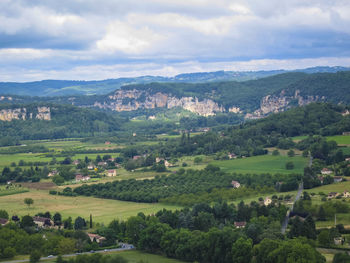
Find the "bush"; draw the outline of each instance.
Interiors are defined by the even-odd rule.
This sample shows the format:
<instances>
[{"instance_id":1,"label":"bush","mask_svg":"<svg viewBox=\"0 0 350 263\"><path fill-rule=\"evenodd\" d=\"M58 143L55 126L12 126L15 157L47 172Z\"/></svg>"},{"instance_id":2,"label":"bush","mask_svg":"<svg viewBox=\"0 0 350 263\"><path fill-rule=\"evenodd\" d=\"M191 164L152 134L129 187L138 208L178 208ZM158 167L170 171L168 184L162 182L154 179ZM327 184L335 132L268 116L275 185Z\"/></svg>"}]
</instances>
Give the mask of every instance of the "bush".
<instances>
[{"instance_id":1,"label":"bush","mask_svg":"<svg viewBox=\"0 0 350 263\"><path fill-rule=\"evenodd\" d=\"M293 170L294 168L294 163L292 162L287 162L285 166L287 170Z\"/></svg>"}]
</instances>

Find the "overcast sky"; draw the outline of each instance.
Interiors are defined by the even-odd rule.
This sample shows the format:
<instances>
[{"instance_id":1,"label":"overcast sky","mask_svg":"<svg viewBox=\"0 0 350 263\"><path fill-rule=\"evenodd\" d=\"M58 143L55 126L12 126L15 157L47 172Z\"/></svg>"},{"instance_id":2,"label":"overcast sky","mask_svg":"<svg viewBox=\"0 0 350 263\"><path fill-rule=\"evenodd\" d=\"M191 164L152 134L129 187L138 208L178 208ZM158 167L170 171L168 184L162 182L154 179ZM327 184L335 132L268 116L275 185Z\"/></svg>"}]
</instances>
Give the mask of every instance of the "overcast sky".
<instances>
[{"instance_id":1,"label":"overcast sky","mask_svg":"<svg viewBox=\"0 0 350 263\"><path fill-rule=\"evenodd\" d=\"M147 75L173 76L180 73L222 70L258 70L303 68L320 65L327 66L350 66L350 0L344 0L197 0L0 0L0 81L28 81L46 79L100 79Z\"/></svg>"}]
</instances>

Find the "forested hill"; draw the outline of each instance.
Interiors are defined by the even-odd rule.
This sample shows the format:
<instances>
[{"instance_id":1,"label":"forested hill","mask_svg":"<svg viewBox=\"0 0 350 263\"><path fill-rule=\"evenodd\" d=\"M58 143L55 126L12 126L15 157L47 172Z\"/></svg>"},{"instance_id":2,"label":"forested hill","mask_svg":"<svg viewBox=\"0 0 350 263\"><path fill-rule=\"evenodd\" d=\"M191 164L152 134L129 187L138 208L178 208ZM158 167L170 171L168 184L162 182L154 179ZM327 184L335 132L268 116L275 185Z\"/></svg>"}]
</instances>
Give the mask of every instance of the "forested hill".
<instances>
[{"instance_id":1,"label":"forested hill","mask_svg":"<svg viewBox=\"0 0 350 263\"><path fill-rule=\"evenodd\" d=\"M33 103L35 104L7 105L0 105L0 129L1 145L11 145L16 143L17 139L52 139L72 137L78 137L97 136L107 134L119 130L124 121L112 115L94 110L69 105L43 104Z\"/></svg>"},{"instance_id":2,"label":"forested hill","mask_svg":"<svg viewBox=\"0 0 350 263\"><path fill-rule=\"evenodd\" d=\"M106 94L126 85L133 84L142 84L155 82L194 83L229 81L244 81L263 78L283 73L292 72L303 72L308 74L325 72L332 73L342 71L349 71L350 68L342 67L315 67L311 68L301 69L291 71L283 70L261 71L227 71L205 72L179 74L173 77L149 76L145 76L126 78L120 78L95 81L83 81L61 80L47 80L21 83L17 82L0 82L0 95L37 96L56 96L79 95L97 95Z\"/></svg>"},{"instance_id":3,"label":"forested hill","mask_svg":"<svg viewBox=\"0 0 350 263\"><path fill-rule=\"evenodd\" d=\"M348 105L350 101L350 71L332 73L319 73L309 74L298 72L285 73L255 80L241 82L233 81L197 83L175 83L157 82L145 84L135 84L124 86L106 95L51 97L30 97L4 96L0 97L0 103L23 103L43 101L64 104L72 104L77 106L90 107L120 112L125 111L131 111L160 108L166 109L179 108L190 111L199 115L206 116L230 112L244 115L248 119L264 117L271 113L283 111L295 106L302 106L314 102L328 102Z\"/></svg>"}]
</instances>

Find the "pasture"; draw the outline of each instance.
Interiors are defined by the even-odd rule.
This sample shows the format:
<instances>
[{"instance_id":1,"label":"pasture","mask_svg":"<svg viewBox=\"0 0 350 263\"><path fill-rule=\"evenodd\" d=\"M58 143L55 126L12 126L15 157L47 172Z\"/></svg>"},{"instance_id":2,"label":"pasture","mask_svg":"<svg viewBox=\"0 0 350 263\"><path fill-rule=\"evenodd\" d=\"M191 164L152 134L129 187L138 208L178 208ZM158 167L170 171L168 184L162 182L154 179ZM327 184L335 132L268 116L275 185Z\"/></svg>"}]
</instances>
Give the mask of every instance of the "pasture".
<instances>
[{"instance_id":1,"label":"pasture","mask_svg":"<svg viewBox=\"0 0 350 263\"><path fill-rule=\"evenodd\" d=\"M146 215L152 214L164 208L173 210L181 208L177 206L166 205L158 203L139 203L105 199L81 196L75 197L71 197L56 195L50 195L47 191L31 189L29 192L21 193L13 195L0 196L0 207L5 210L11 215L17 215L21 216L29 214L34 215L40 212L50 211L51 213L60 212L64 218L81 216L88 219L90 214L94 215L92 219L96 222L107 224L114 219L127 219L128 217L136 215L140 212L142 212ZM34 199L34 204L28 208L24 203L24 198L28 197Z\"/></svg>"},{"instance_id":2,"label":"pasture","mask_svg":"<svg viewBox=\"0 0 350 263\"><path fill-rule=\"evenodd\" d=\"M210 163L217 166L218 166L224 171L228 172L245 173L254 173L258 174L265 173L277 173L286 174L295 173L302 174L304 167L308 164L308 159L300 156L296 156L292 157L284 156L260 155L262 156L255 156L251 157L220 161L214 161ZM291 160L294 164L294 169L288 171L285 167L285 164Z\"/></svg>"},{"instance_id":3,"label":"pasture","mask_svg":"<svg viewBox=\"0 0 350 263\"><path fill-rule=\"evenodd\" d=\"M328 141L332 140L337 142L338 145L345 145L350 146L350 135L338 135L334 136L328 136L326 137Z\"/></svg>"}]
</instances>

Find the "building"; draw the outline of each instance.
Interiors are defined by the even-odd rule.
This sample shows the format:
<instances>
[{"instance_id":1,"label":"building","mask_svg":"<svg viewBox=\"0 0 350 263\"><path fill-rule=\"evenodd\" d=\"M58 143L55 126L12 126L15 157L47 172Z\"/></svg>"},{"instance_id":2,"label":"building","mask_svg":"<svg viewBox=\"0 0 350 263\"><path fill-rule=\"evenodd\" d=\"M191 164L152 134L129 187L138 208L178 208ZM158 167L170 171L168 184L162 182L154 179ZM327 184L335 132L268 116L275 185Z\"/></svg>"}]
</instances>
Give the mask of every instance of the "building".
<instances>
[{"instance_id":1,"label":"building","mask_svg":"<svg viewBox=\"0 0 350 263\"><path fill-rule=\"evenodd\" d=\"M232 153L229 153L228 156L229 159L236 159L237 158L236 154Z\"/></svg>"},{"instance_id":2,"label":"building","mask_svg":"<svg viewBox=\"0 0 350 263\"><path fill-rule=\"evenodd\" d=\"M237 181L232 181L231 184L233 187L234 188L239 188L241 186L239 182Z\"/></svg>"},{"instance_id":3,"label":"building","mask_svg":"<svg viewBox=\"0 0 350 263\"><path fill-rule=\"evenodd\" d=\"M138 155L134 155L136 156L133 156L133 160L137 160L141 158L143 156Z\"/></svg>"},{"instance_id":4,"label":"building","mask_svg":"<svg viewBox=\"0 0 350 263\"><path fill-rule=\"evenodd\" d=\"M342 237L335 237L334 240L334 244L337 245L342 245L344 242L344 238Z\"/></svg>"},{"instance_id":5,"label":"building","mask_svg":"<svg viewBox=\"0 0 350 263\"><path fill-rule=\"evenodd\" d=\"M75 165L77 165L81 162L78 160L74 160L73 163Z\"/></svg>"},{"instance_id":6,"label":"building","mask_svg":"<svg viewBox=\"0 0 350 263\"><path fill-rule=\"evenodd\" d=\"M323 168L321 171L321 174L324 175L329 175L333 173L333 171L327 168Z\"/></svg>"},{"instance_id":7,"label":"building","mask_svg":"<svg viewBox=\"0 0 350 263\"><path fill-rule=\"evenodd\" d=\"M101 166L107 166L108 165L107 162L103 161L102 162L98 162L98 166L99 166L103 167Z\"/></svg>"},{"instance_id":8,"label":"building","mask_svg":"<svg viewBox=\"0 0 350 263\"><path fill-rule=\"evenodd\" d=\"M345 157L345 161L350 162L350 157L346 158Z\"/></svg>"},{"instance_id":9,"label":"building","mask_svg":"<svg viewBox=\"0 0 350 263\"><path fill-rule=\"evenodd\" d=\"M90 239L91 242L101 243L106 240L106 238L101 236L97 234L88 233L88 235Z\"/></svg>"},{"instance_id":10,"label":"building","mask_svg":"<svg viewBox=\"0 0 350 263\"><path fill-rule=\"evenodd\" d=\"M338 183L336 182L342 182L343 180L344 179L340 176L334 176L334 178L333 176L334 182Z\"/></svg>"},{"instance_id":11,"label":"building","mask_svg":"<svg viewBox=\"0 0 350 263\"><path fill-rule=\"evenodd\" d=\"M50 173L46 176L51 177L52 177L59 174L57 170L52 170L54 171L48 172Z\"/></svg>"},{"instance_id":12,"label":"building","mask_svg":"<svg viewBox=\"0 0 350 263\"><path fill-rule=\"evenodd\" d=\"M105 145L110 145L112 143L109 141L105 141Z\"/></svg>"},{"instance_id":13,"label":"building","mask_svg":"<svg viewBox=\"0 0 350 263\"><path fill-rule=\"evenodd\" d=\"M267 197L266 197L264 201L264 205L267 206L272 203L272 202L271 198Z\"/></svg>"},{"instance_id":14,"label":"building","mask_svg":"<svg viewBox=\"0 0 350 263\"><path fill-rule=\"evenodd\" d=\"M246 222L244 221L240 222L234 222L234 226L237 228L245 228L246 224Z\"/></svg>"},{"instance_id":15,"label":"building","mask_svg":"<svg viewBox=\"0 0 350 263\"><path fill-rule=\"evenodd\" d=\"M117 173L116 169L112 169L107 171L107 176L109 177L113 177L117 175Z\"/></svg>"},{"instance_id":16,"label":"building","mask_svg":"<svg viewBox=\"0 0 350 263\"><path fill-rule=\"evenodd\" d=\"M87 166L88 170L92 170L95 169L95 165L94 164L90 164Z\"/></svg>"},{"instance_id":17,"label":"building","mask_svg":"<svg viewBox=\"0 0 350 263\"><path fill-rule=\"evenodd\" d=\"M38 216L34 216L33 218L33 222L39 227L50 227L54 225L53 221L49 218L42 217Z\"/></svg>"},{"instance_id":18,"label":"building","mask_svg":"<svg viewBox=\"0 0 350 263\"><path fill-rule=\"evenodd\" d=\"M84 176L81 174L76 174L75 176L75 180L76 182L83 181L87 181L91 179L90 176Z\"/></svg>"},{"instance_id":19,"label":"building","mask_svg":"<svg viewBox=\"0 0 350 263\"><path fill-rule=\"evenodd\" d=\"M336 192L330 192L328 195L328 199L332 199L338 196L340 194Z\"/></svg>"},{"instance_id":20,"label":"building","mask_svg":"<svg viewBox=\"0 0 350 263\"><path fill-rule=\"evenodd\" d=\"M322 176L318 176L319 181L320 179L320 181L322 185L324 181L324 177Z\"/></svg>"},{"instance_id":21,"label":"building","mask_svg":"<svg viewBox=\"0 0 350 263\"><path fill-rule=\"evenodd\" d=\"M343 193L343 197L348 198L350 197L350 195L349 191L345 190Z\"/></svg>"},{"instance_id":22,"label":"building","mask_svg":"<svg viewBox=\"0 0 350 263\"><path fill-rule=\"evenodd\" d=\"M4 218L0 218L0 225L3 226L4 226L9 223L9 220L8 220Z\"/></svg>"}]
</instances>

